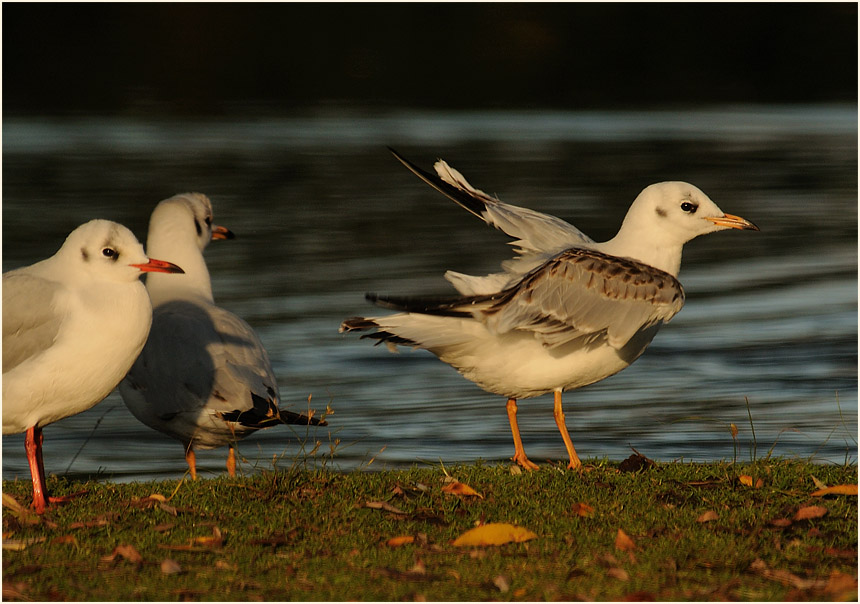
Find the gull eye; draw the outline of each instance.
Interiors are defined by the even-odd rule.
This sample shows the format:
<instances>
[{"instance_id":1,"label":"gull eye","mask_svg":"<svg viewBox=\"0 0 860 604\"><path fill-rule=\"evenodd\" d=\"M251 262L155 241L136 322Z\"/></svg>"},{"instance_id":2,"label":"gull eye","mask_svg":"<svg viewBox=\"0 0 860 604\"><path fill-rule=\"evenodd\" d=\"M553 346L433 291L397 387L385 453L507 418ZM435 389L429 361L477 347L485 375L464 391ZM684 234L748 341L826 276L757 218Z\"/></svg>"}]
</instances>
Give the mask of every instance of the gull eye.
<instances>
[{"instance_id":1,"label":"gull eye","mask_svg":"<svg viewBox=\"0 0 860 604\"><path fill-rule=\"evenodd\" d=\"M697 205L688 201L684 201L680 206L681 210L687 213L691 214L695 213L698 207Z\"/></svg>"},{"instance_id":2,"label":"gull eye","mask_svg":"<svg viewBox=\"0 0 860 604\"><path fill-rule=\"evenodd\" d=\"M207 227L211 227L213 220L211 216L206 216L205 221Z\"/></svg>"},{"instance_id":3,"label":"gull eye","mask_svg":"<svg viewBox=\"0 0 860 604\"><path fill-rule=\"evenodd\" d=\"M114 248L107 247L102 250L102 255L114 261L116 261L119 255L119 254Z\"/></svg>"}]
</instances>

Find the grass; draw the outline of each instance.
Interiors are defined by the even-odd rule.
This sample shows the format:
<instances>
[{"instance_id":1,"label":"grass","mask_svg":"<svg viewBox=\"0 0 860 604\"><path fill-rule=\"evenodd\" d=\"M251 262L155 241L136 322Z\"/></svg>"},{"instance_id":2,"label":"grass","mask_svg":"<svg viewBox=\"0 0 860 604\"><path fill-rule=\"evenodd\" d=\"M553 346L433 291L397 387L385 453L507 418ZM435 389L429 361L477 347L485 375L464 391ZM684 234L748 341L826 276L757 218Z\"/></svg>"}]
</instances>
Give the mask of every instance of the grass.
<instances>
[{"instance_id":1,"label":"grass","mask_svg":"<svg viewBox=\"0 0 860 604\"><path fill-rule=\"evenodd\" d=\"M655 464L633 472L620 472L618 463L592 462L582 474L551 465L532 473L514 473L509 465L474 465L377 472L292 469L239 478L121 484L74 482L51 477L50 486L58 496L85 489L89 492L37 518L13 507L4 509L3 583L5 600L460 600L857 600L857 499L853 496L812 497L817 484L857 484L857 465L820 465L770 459L753 463ZM489 547L454 547L450 541L485 521L517 524L538 534L532 541ZM6 480L3 493L26 505L30 500L29 483ZM458 496L441 491L452 476L483 496ZM413 537L412 543L392 547L390 538Z\"/></svg>"}]
</instances>

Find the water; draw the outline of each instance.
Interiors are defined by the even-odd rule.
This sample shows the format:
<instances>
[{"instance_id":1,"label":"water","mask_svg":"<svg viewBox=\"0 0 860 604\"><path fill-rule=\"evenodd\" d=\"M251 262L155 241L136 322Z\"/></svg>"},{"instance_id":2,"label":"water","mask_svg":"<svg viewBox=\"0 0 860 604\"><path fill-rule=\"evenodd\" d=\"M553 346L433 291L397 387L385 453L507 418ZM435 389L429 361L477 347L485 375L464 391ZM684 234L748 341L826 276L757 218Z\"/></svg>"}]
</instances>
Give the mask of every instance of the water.
<instances>
[{"instance_id":1,"label":"water","mask_svg":"<svg viewBox=\"0 0 860 604\"><path fill-rule=\"evenodd\" d=\"M159 200L188 189L207 193L215 203L216 221L237 232L237 240L213 244L206 250L217 301L254 325L270 353L287 407L333 407L329 428L309 431L284 427L259 432L240 443L244 472L304 462L344 469L509 459L513 448L502 398L482 391L427 353L406 350L397 355L336 331L342 318L373 311L363 300L365 291L424 294L452 292L441 276L446 269L485 275L511 255L506 236L485 226L408 173L384 148L390 144L425 168L441 155L475 184L507 201L566 218L598 241L613 236L634 196L649 183L676 178L696 183L725 210L757 222L762 232L722 232L688 243L680 276L687 293L686 307L660 333L641 359L617 376L564 396L568 425L580 456L624 459L634 448L655 460L745 460L770 454L829 463L857 460L857 108L856 107L727 107L695 111L552 113L328 113L294 118L193 121L81 118L63 120L6 118L3 127L3 271L52 255L75 225L97 217L119 220L144 239L150 211ZM115 393L91 410L45 429L47 472L125 481L181 476L185 468L180 444L136 422ZM534 461L565 458L563 445L553 421L551 395L521 402L519 418L527 452ZM3 477L28 478L22 435L3 436ZM203 476L223 473L225 449L198 453ZM729 423L739 427L737 447L730 436Z\"/></svg>"}]
</instances>

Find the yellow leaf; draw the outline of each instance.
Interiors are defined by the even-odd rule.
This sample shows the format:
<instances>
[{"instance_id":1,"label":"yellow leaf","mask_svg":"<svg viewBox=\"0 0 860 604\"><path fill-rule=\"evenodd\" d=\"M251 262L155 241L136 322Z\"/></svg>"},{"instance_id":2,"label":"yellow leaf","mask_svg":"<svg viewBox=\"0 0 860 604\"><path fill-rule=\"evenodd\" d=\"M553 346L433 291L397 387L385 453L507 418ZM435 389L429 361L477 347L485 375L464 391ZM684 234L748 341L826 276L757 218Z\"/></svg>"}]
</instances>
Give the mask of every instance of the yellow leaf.
<instances>
[{"instance_id":1,"label":"yellow leaf","mask_svg":"<svg viewBox=\"0 0 860 604\"><path fill-rule=\"evenodd\" d=\"M753 484L753 480L751 476L747 475L741 475L740 477L739 475L739 480L743 485L748 486L752 486Z\"/></svg>"},{"instance_id":2,"label":"yellow leaf","mask_svg":"<svg viewBox=\"0 0 860 604\"><path fill-rule=\"evenodd\" d=\"M164 503L168 500L167 499L166 497L162 495L157 493L154 493L149 496L149 499L156 500L160 502Z\"/></svg>"},{"instance_id":3,"label":"yellow leaf","mask_svg":"<svg viewBox=\"0 0 860 604\"><path fill-rule=\"evenodd\" d=\"M404 545L413 543L415 539L414 536L400 536L391 538L385 543L390 547L398 547Z\"/></svg>"},{"instance_id":4,"label":"yellow leaf","mask_svg":"<svg viewBox=\"0 0 860 604\"><path fill-rule=\"evenodd\" d=\"M620 550L625 551L632 551L636 547L633 541L623 530L619 528L617 532L615 543L615 547Z\"/></svg>"},{"instance_id":5,"label":"yellow leaf","mask_svg":"<svg viewBox=\"0 0 860 604\"><path fill-rule=\"evenodd\" d=\"M827 513L827 509L820 506L806 506L798 510L794 518L796 520L802 520L822 517Z\"/></svg>"},{"instance_id":6,"label":"yellow leaf","mask_svg":"<svg viewBox=\"0 0 860 604\"><path fill-rule=\"evenodd\" d=\"M536 534L522 527L516 526L506 523L489 523L467 531L453 541L453 546L492 546L501 545L512 542L524 542L538 537Z\"/></svg>"},{"instance_id":7,"label":"yellow leaf","mask_svg":"<svg viewBox=\"0 0 860 604\"><path fill-rule=\"evenodd\" d=\"M812 493L811 496L838 495L858 495L858 485L846 484L841 485L837 485L820 489Z\"/></svg>"},{"instance_id":8,"label":"yellow leaf","mask_svg":"<svg viewBox=\"0 0 860 604\"><path fill-rule=\"evenodd\" d=\"M733 423L730 424L731 433L733 438L736 438L738 434L738 430L737 426Z\"/></svg>"},{"instance_id":9,"label":"yellow leaf","mask_svg":"<svg viewBox=\"0 0 860 604\"><path fill-rule=\"evenodd\" d=\"M575 515L583 517L587 517L592 516L594 512L594 508L587 504L581 502L573 504L572 511Z\"/></svg>"},{"instance_id":10,"label":"yellow leaf","mask_svg":"<svg viewBox=\"0 0 860 604\"><path fill-rule=\"evenodd\" d=\"M442 492L462 496L475 496L483 499L483 496L471 487L458 481L453 481L441 488Z\"/></svg>"}]
</instances>

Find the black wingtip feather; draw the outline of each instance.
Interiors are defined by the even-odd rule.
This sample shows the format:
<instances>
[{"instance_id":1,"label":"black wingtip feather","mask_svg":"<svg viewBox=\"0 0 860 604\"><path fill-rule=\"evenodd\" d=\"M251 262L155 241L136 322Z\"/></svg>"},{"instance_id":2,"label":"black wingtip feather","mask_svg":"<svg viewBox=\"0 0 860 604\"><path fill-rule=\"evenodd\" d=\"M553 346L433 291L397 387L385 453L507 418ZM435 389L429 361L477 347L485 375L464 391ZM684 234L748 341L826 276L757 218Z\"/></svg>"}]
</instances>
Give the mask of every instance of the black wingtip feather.
<instances>
[{"instance_id":1,"label":"black wingtip feather","mask_svg":"<svg viewBox=\"0 0 860 604\"><path fill-rule=\"evenodd\" d=\"M474 215L484 220L483 213L486 209L486 205L468 193L457 187L451 185L442 179L437 175L424 170L402 156L397 151L388 146L389 151L408 169L425 182Z\"/></svg>"}]
</instances>

